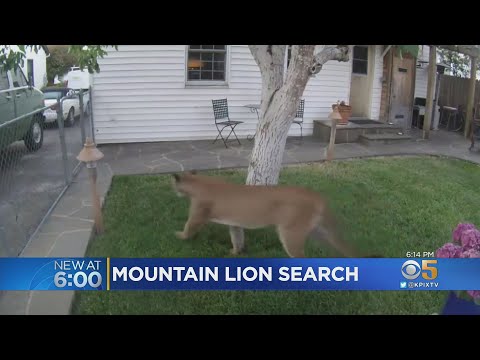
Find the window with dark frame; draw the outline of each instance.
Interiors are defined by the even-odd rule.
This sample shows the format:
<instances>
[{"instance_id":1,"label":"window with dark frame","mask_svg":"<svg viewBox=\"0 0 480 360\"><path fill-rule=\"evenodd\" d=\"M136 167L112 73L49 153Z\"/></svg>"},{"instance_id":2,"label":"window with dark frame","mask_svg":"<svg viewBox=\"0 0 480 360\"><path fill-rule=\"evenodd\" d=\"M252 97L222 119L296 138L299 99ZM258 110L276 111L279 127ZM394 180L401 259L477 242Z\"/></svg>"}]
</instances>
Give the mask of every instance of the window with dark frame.
<instances>
[{"instance_id":1,"label":"window with dark frame","mask_svg":"<svg viewBox=\"0 0 480 360\"><path fill-rule=\"evenodd\" d=\"M226 59L227 45L189 45L187 63L187 81L211 81L222 82L226 81Z\"/></svg>"},{"instance_id":2,"label":"window with dark frame","mask_svg":"<svg viewBox=\"0 0 480 360\"><path fill-rule=\"evenodd\" d=\"M353 73L356 74L367 75L368 73L368 46L364 46L358 45L353 47L352 70Z\"/></svg>"}]
</instances>

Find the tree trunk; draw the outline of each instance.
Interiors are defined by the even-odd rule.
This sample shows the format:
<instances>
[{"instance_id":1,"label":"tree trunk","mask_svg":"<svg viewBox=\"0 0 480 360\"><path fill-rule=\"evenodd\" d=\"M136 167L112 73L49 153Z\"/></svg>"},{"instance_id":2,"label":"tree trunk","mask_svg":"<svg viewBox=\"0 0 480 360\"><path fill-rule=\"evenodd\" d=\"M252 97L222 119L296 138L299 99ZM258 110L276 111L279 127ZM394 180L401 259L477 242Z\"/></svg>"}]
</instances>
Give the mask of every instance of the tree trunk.
<instances>
[{"instance_id":1,"label":"tree trunk","mask_svg":"<svg viewBox=\"0 0 480 360\"><path fill-rule=\"evenodd\" d=\"M307 83L311 75L319 72L327 61L334 59L341 61L348 61L348 46L326 46L318 55L314 55L315 45L293 45L289 67L286 74L284 74L285 53L286 45L250 45L250 50L260 69L262 80L262 96L259 120L250 159L246 184L251 185L277 185L283 159L283 155L288 133ZM244 237L242 228L231 226L230 231Z\"/></svg>"},{"instance_id":2,"label":"tree trunk","mask_svg":"<svg viewBox=\"0 0 480 360\"><path fill-rule=\"evenodd\" d=\"M289 130L291 125L300 100L300 95L295 94L288 96L288 93L283 89L274 95L274 98L270 105L264 111L258 126L250 159L249 165L249 169L246 183L250 185L268 185L277 184L282 163L284 150ZM265 104L265 99L261 102Z\"/></svg>"},{"instance_id":3,"label":"tree trunk","mask_svg":"<svg viewBox=\"0 0 480 360\"><path fill-rule=\"evenodd\" d=\"M480 49L479 45L437 45L437 47L453 51L474 57L479 57L480 55Z\"/></svg>"},{"instance_id":4,"label":"tree trunk","mask_svg":"<svg viewBox=\"0 0 480 360\"><path fill-rule=\"evenodd\" d=\"M286 45L261 45L259 46L250 46L251 51L260 69L262 77L262 95L260 117L254 141L254 146L251 154L247 179L247 185L266 185L277 184L282 162L284 149L288 133L305 87L310 76L310 70L314 63L314 45L294 45L292 49L292 58L285 79L284 74L285 53Z\"/></svg>"},{"instance_id":5,"label":"tree trunk","mask_svg":"<svg viewBox=\"0 0 480 360\"><path fill-rule=\"evenodd\" d=\"M250 49L260 69L262 80L261 105L259 115L259 121L257 125L254 141L254 145L251 156L248 174L246 183L251 185L264 184L268 183L262 179L273 179L273 172L268 167L268 161L263 160L270 153L272 153L276 142L278 148L278 139L274 140L277 135L272 134L269 136L268 128L272 120L264 115L267 114L274 96L283 86L284 72L284 62L286 47L277 45L251 45ZM263 150L258 144L267 144Z\"/></svg>"},{"instance_id":6,"label":"tree trunk","mask_svg":"<svg viewBox=\"0 0 480 360\"><path fill-rule=\"evenodd\" d=\"M260 69L262 77L262 95L260 116L250 160L246 184L252 185L273 185L278 183L287 136L305 88L311 75L320 72L324 64L329 60L348 61L348 46L325 46L319 53L315 54L315 45L293 45L290 63L286 74L284 74L285 53L286 45L250 45L250 49Z\"/></svg>"}]
</instances>

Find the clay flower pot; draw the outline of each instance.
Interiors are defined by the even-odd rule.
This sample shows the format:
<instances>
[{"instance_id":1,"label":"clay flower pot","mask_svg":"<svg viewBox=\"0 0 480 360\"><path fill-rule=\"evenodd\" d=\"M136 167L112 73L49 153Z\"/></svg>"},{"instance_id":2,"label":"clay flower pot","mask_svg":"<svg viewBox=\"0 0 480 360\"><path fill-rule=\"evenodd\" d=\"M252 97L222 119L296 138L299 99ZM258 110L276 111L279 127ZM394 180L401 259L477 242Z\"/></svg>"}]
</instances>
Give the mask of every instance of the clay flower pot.
<instances>
[{"instance_id":1,"label":"clay flower pot","mask_svg":"<svg viewBox=\"0 0 480 360\"><path fill-rule=\"evenodd\" d=\"M352 112L352 107L348 105L346 105L344 101L340 102L342 103L332 104L332 110L334 110L336 106L343 120L339 120L338 123L340 125L347 125Z\"/></svg>"}]
</instances>

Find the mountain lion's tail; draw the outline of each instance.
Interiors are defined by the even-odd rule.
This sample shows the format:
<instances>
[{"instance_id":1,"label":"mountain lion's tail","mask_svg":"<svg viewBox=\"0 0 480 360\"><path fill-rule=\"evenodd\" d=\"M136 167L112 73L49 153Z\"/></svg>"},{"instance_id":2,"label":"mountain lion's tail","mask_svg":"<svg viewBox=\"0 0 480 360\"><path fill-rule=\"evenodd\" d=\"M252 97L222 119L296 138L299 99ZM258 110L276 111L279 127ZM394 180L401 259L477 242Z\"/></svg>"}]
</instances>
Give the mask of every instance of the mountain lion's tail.
<instances>
[{"instance_id":1,"label":"mountain lion's tail","mask_svg":"<svg viewBox=\"0 0 480 360\"><path fill-rule=\"evenodd\" d=\"M344 240L338 231L337 223L335 218L328 209L324 209L321 216L321 221L319 221L317 225L310 234L310 238L311 237L318 241L326 241L333 247L342 254L347 257L358 258L362 258L383 257L378 255L368 255L370 256L361 255L360 252L345 241Z\"/></svg>"}]
</instances>

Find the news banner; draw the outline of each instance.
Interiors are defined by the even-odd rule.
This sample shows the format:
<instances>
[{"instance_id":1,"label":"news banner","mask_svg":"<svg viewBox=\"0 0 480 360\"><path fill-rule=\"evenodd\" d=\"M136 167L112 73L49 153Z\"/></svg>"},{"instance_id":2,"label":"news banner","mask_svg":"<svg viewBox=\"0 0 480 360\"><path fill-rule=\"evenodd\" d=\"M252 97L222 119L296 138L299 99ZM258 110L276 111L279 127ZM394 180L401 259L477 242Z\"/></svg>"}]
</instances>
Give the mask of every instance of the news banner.
<instances>
[{"instance_id":1,"label":"news banner","mask_svg":"<svg viewBox=\"0 0 480 360\"><path fill-rule=\"evenodd\" d=\"M480 290L480 258L330 258L286 259L208 258L0 258L0 290L84 290L97 291L148 290L394 290L417 291L448 290Z\"/></svg>"}]
</instances>

